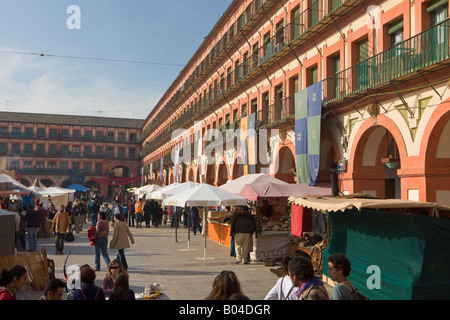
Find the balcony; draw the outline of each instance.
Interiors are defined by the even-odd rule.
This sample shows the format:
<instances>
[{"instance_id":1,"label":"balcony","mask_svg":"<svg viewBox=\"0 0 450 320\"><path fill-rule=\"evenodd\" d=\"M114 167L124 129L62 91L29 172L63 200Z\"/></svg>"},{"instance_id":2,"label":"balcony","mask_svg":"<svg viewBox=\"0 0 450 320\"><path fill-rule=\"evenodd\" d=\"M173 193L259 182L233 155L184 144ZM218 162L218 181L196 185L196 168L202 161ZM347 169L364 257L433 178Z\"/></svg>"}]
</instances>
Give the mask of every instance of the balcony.
<instances>
[{"instance_id":1,"label":"balcony","mask_svg":"<svg viewBox=\"0 0 450 320\"><path fill-rule=\"evenodd\" d=\"M422 70L443 68L449 64L442 63L449 58L449 20L447 19L432 28L406 40L399 44L368 59L329 77L323 80L324 105L328 106L347 97L356 97L360 94L367 95L367 90L372 89L377 90L383 87L388 87L391 80L408 77L416 77L420 76L417 71ZM171 124L169 128L161 133L154 139L141 151L140 155L145 156L162 144L168 141L172 132L179 128L189 128L200 115L213 109L215 105L224 100L223 95L230 93L250 80L258 73L264 72L265 68L277 62L282 57L290 54L292 49L297 47L309 40L311 36L331 24L330 14L342 15L358 3L347 1L340 4L334 2L330 12L327 16L323 12L315 13L309 7L292 23L278 29L274 36L266 40L263 47L255 54L250 56L233 70L216 85L211 88L204 100L193 112L191 110ZM294 97L292 96L257 111L257 118L261 127L271 125L280 121L288 119L294 115ZM146 127L144 134L152 126L153 122Z\"/></svg>"},{"instance_id":2,"label":"balcony","mask_svg":"<svg viewBox=\"0 0 450 320\"><path fill-rule=\"evenodd\" d=\"M315 0L291 23L278 27L273 37L266 39L260 49L248 57L240 64L225 76L208 92L203 104L197 109L193 118L185 118L182 122L185 128L190 127L199 114L206 112L224 100L224 95L229 94L240 88L259 74L265 73L265 69L276 63L283 57L289 54L296 48L309 41L313 35L333 24L335 17L342 16L361 3L354 0L349 0L342 2L333 1L327 12L320 10L320 0ZM153 132L151 128L158 126L168 118L180 100L182 96L186 96L185 89L177 92L156 117L144 129L140 139L144 139ZM167 141L172 131L180 127L181 122L177 121L170 126L169 130L158 135L141 154L146 155L152 149ZM251 10L247 16L247 20L243 20L248 26L251 19L258 19L263 13L262 5L272 5L273 1L253 1ZM237 37L220 48L219 52L226 51L227 46L231 49L230 43L236 43ZM244 31L250 28L241 27ZM243 35L235 35L240 39ZM211 58L210 64L214 65ZM183 88L188 87L184 84Z\"/></svg>"},{"instance_id":3,"label":"balcony","mask_svg":"<svg viewBox=\"0 0 450 320\"><path fill-rule=\"evenodd\" d=\"M403 79L421 76L416 72L421 70L428 71L435 70L448 66L450 62L445 60L450 59L449 50L449 18L435 26L400 43L395 46L372 57L325 79L323 84L324 96L324 104L331 104L340 100L346 97L353 96L360 94L367 94L367 90L379 90L389 86L390 81L396 79Z\"/></svg>"}]
</instances>

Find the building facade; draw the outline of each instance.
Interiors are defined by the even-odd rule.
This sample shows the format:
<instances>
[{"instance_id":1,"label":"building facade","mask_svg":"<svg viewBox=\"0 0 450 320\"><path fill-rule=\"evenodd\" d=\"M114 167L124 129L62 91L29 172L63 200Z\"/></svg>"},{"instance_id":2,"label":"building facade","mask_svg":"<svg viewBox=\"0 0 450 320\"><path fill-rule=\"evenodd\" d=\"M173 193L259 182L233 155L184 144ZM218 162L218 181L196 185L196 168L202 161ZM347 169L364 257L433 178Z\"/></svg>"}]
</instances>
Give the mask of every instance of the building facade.
<instances>
[{"instance_id":1,"label":"building facade","mask_svg":"<svg viewBox=\"0 0 450 320\"><path fill-rule=\"evenodd\" d=\"M309 146L315 145L315 154L308 154L310 175L316 175L319 181L330 181L330 171L337 171L339 191L345 194L362 192L381 198L398 198L450 204L450 138L449 25L447 0L385 0L375 1L347 0L235 0L218 21L188 63L144 121L140 138L141 156L145 179L161 180L168 184L174 181L196 181L220 185L243 174L254 172L264 172L288 182L301 182L306 167L300 149L305 138L301 133L302 94L318 88L314 95L320 101L319 126L308 134Z\"/></svg>"},{"instance_id":2,"label":"building facade","mask_svg":"<svg viewBox=\"0 0 450 320\"><path fill-rule=\"evenodd\" d=\"M96 117L40 114L8 112L0 112L0 167L6 170L14 171L17 180L28 186L32 185L37 179L46 187L53 186L66 187L72 184L80 184L93 190L97 190L105 196L111 196L116 187L129 186L135 186L140 184L140 167L138 139L143 120Z\"/></svg>"}]
</instances>

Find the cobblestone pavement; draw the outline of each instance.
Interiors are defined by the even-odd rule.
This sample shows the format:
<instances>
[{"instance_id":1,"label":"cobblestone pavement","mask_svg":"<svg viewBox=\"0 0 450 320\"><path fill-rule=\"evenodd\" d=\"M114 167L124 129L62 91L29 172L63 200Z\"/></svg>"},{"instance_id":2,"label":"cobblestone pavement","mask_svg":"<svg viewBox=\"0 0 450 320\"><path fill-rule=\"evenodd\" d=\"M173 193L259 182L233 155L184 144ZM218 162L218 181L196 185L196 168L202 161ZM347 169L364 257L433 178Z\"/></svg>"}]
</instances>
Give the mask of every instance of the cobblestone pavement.
<instances>
[{"instance_id":1,"label":"cobblestone pavement","mask_svg":"<svg viewBox=\"0 0 450 320\"><path fill-rule=\"evenodd\" d=\"M192 230L188 240L188 230L184 228L172 228L166 224L158 228L139 228L129 227L135 238L135 243L130 249L126 249L125 253L129 267L128 272L130 276L130 287L137 293L142 293L145 286L157 282L163 286L162 291L169 300L202 300L210 293L213 281L217 274L224 270L231 270L235 272L240 282L243 293L253 300L262 300L278 279L269 268L279 268L279 263L274 267L266 267L263 262L252 262L248 264L234 264L234 258L230 256L228 247L207 239L206 244L206 252L204 238L201 234L193 235ZM94 267L94 248L90 246L87 236L88 224L85 224L83 230L79 233L74 232L75 242L65 242L64 255L55 255L54 238L38 238L38 251L46 245L48 258L55 261L55 274L57 278L63 278L63 265L69 251L71 252L67 262L67 266L78 264L88 264ZM101 257L101 269L97 273L96 284L100 286L106 273L106 265ZM41 293L36 292L27 293L27 299L32 300L36 299ZM117 256L117 250L107 249L111 260ZM112 236L112 231L110 231L109 240Z\"/></svg>"}]
</instances>

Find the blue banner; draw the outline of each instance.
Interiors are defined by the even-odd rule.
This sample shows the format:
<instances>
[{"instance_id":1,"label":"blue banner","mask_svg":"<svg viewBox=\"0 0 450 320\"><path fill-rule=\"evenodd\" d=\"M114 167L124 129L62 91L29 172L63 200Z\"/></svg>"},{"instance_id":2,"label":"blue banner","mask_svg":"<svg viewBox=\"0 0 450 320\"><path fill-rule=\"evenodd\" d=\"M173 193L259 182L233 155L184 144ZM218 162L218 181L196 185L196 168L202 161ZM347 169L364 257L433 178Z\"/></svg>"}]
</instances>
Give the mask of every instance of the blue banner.
<instances>
[{"instance_id":1,"label":"blue banner","mask_svg":"<svg viewBox=\"0 0 450 320\"><path fill-rule=\"evenodd\" d=\"M319 82L295 94L295 141L296 161L297 183L308 183L314 185L319 181L320 159L320 144L321 122L322 94L322 82Z\"/></svg>"}]
</instances>

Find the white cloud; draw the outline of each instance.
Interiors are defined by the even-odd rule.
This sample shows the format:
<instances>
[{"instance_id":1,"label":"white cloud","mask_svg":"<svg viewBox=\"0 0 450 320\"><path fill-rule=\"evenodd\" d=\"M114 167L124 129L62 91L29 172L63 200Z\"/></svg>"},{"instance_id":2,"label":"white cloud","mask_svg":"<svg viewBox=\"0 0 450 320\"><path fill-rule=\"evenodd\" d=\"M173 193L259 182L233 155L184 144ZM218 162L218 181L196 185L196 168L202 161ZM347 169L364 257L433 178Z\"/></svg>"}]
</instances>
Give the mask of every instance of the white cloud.
<instances>
[{"instance_id":1,"label":"white cloud","mask_svg":"<svg viewBox=\"0 0 450 320\"><path fill-rule=\"evenodd\" d=\"M0 61L0 110L6 110L6 101L8 111L65 114L134 118L145 118L160 98L165 89L144 84L131 87L122 83L119 76L114 77L109 74L89 73L85 64L79 64L70 60L35 56L12 54L2 54ZM0 49L4 51L14 51L6 49Z\"/></svg>"}]
</instances>

